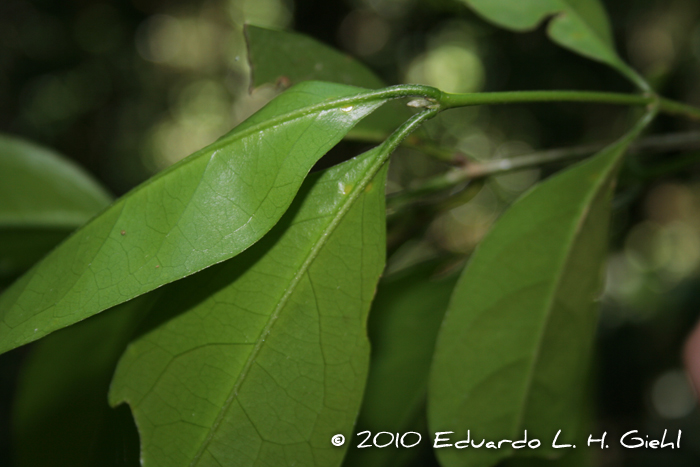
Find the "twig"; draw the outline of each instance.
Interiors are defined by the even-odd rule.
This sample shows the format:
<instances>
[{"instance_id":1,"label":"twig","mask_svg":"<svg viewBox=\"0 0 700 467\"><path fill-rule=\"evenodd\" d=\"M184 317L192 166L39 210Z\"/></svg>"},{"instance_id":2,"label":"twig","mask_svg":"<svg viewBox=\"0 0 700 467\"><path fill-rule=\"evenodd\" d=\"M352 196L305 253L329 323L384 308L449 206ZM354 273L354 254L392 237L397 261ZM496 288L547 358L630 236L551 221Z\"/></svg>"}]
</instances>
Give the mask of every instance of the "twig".
<instances>
[{"instance_id":1,"label":"twig","mask_svg":"<svg viewBox=\"0 0 700 467\"><path fill-rule=\"evenodd\" d=\"M444 173L428 179L417 186L390 196L389 201L391 207L399 210L403 205L410 204L423 197L445 191L470 181L507 173L539 167L547 164L577 160L597 152L609 145L600 143L572 147L540 151L510 158L488 160L479 162L471 160L464 163L462 167L451 169ZM631 145L629 152L635 154L651 152L664 152L676 150L687 150L700 149L700 132L686 132L652 136L641 139Z\"/></svg>"}]
</instances>

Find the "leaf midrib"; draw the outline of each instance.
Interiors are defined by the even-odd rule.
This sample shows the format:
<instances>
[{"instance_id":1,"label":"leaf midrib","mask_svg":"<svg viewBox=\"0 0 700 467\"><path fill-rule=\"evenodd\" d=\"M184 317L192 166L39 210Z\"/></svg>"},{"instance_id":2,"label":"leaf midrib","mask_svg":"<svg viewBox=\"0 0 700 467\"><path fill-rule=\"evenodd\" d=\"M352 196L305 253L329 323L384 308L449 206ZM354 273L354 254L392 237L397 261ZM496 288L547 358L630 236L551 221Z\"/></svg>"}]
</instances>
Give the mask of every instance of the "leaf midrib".
<instances>
[{"instance_id":1,"label":"leaf midrib","mask_svg":"<svg viewBox=\"0 0 700 467\"><path fill-rule=\"evenodd\" d=\"M229 395L219 411L219 413L202 445L190 464L190 467L196 466L214 437L229 408L237 397L238 393L258 355L262 349L267 337L274 326L281 312L285 307L290 297L295 291L298 284L318 255L330 236L379 170L385 162L380 153L376 155L377 161L370 165L365 175L348 197L329 224L322 232L319 238L300 267L295 274L281 299L270 316L247 360L238 378L234 384Z\"/></svg>"},{"instance_id":2,"label":"leaf midrib","mask_svg":"<svg viewBox=\"0 0 700 467\"><path fill-rule=\"evenodd\" d=\"M647 112L631 131L629 132L617 143L608 148L609 151L619 151L614 161L608 166L606 176L598 178L597 185L588 200L599 195L601 187L606 183L611 182L610 178L611 172L619 161L624 155L630 142L634 140L654 118L657 110L653 109ZM528 377L523 396L521 407L514 429L516 433L518 428L522 423L524 416L526 404L530 394L534 372L530 370ZM535 367L538 360L541 354L542 340L546 326L543 326L532 361L531 369ZM578 236L587 218L581 219L571 237ZM553 301L555 294L553 293L550 298L550 302L548 308L546 317L548 318L551 314ZM558 289L562 279L562 275L558 275L552 290L555 291ZM562 266L563 267L569 262L573 248L566 253ZM590 203L585 203L582 209L590 211Z\"/></svg>"},{"instance_id":3,"label":"leaf midrib","mask_svg":"<svg viewBox=\"0 0 700 467\"><path fill-rule=\"evenodd\" d=\"M238 132L234 129L231 134L222 138L203 148L157 174L129 192L125 197L129 197L142 190L161 178L166 176L172 171L198 160L207 154L216 152L236 140L243 139L251 134L301 118L314 113L346 106L352 104L367 102L377 98L376 100L398 98L404 96L384 96L386 90L364 92L300 108L254 125Z\"/></svg>"},{"instance_id":4,"label":"leaf midrib","mask_svg":"<svg viewBox=\"0 0 700 467\"><path fill-rule=\"evenodd\" d=\"M387 93L386 89L381 91L361 92L354 95L336 99L304 107L254 125L239 132L235 132L227 138L223 138L200 150L156 175L134 189L121 198L112 203L109 207L120 205L124 208L129 200L152 184L176 170L196 161L208 154L213 154L227 145L257 132L320 112L324 110L338 108L352 104L368 102L376 98L380 99ZM79 235L82 231L93 223L89 222L77 228L71 236ZM36 314L43 313L53 308L55 304L47 307ZM386 100L403 96L383 97ZM75 283L64 295L74 288ZM101 213L109 209L105 207ZM100 252L101 248L97 250L96 255ZM201 183L201 178L197 183ZM120 214L117 220L122 216Z\"/></svg>"},{"instance_id":5,"label":"leaf midrib","mask_svg":"<svg viewBox=\"0 0 700 467\"><path fill-rule=\"evenodd\" d=\"M542 353L542 343L552 313L554 308L554 301L561 284L564 275L559 272L551 290L544 321L537 339L535 349L529 369L519 413L513 428L513 433L517 433L519 429L522 425L528 401L530 397L532 389L532 384L536 367ZM600 193L601 188L606 184L610 182L610 170L614 168L614 164L607 168L605 176L600 178L595 188L582 204L579 212L584 211L584 215L580 216L576 227L569 238L569 244L573 246L568 249L557 271L561 271L565 268L571 259L571 255L575 248L574 242L578 239L590 213L590 204ZM620 157L624 152L624 148L619 148L620 152L616 157Z\"/></svg>"}]
</instances>

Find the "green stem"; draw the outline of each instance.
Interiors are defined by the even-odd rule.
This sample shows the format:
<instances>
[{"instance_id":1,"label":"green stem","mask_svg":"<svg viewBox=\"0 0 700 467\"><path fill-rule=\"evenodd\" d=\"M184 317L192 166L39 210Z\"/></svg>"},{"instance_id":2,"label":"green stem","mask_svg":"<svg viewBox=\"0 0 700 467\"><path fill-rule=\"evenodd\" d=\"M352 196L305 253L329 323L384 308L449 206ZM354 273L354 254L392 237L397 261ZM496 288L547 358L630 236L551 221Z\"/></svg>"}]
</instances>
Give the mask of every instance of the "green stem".
<instances>
[{"instance_id":1,"label":"green stem","mask_svg":"<svg viewBox=\"0 0 700 467\"><path fill-rule=\"evenodd\" d=\"M407 137L414 131L424 122L429 119L434 117L440 111L432 109L426 109L413 115L407 120L390 135L386 139L383 143L376 147L379 155L366 175L360 183L363 186L367 186L376 174L387 161L393 152L403 141Z\"/></svg>"},{"instance_id":2,"label":"green stem","mask_svg":"<svg viewBox=\"0 0 700 467\"><path fill-rule=\"evenodd\" d=\"M374 91L365 92L361 94L333 100L303 109L304 112L336 107L347 104L354 104L381 98L394 99L408 97L414 97L418 98L408 103L409 106L443 110L454 108L479 105L545 102L571 102L594 103L621 105L635 105L639 106L658 105L660 111L671 114L683 115L690 118L700 120L700 109L690 105L681 103L652 94L639 95L622 93L579 91L517 91L455 94L442 92L434 87L410 84L393 86Z\"/></svg>"},{"instance_id":3,"label":"green stem","mask_svg":"<svg viewBox=\"0 0 700 467\"><path fill-rule=\"evenodd\" d=\"M439 110L436 108L430 108L415 114L394 131L382 144L383 160L387 160L391 154L404 140L408 136L419 127L422 123L438 114Z\"/></svg>"},{"instance_id":4,"label":"green stem","mask_svg":"<svg viewBox=\"0 0 700 467\"><path fill-rule=\"evenodd\" d=\"M652 103L657 99L654 97L639 95L618 93L577 91L511 91L505 92L474 93L458 94L443 93L440 99L440 105L443 110L460 107L489 104L498 104L544 102L577 102L600 103L622 105L647 105Z\"/></svg>"},{"instance_id":5,"label":"green stem","mask_svg":"<svg viewBox=\"0 0 700 467\"><path fill-rule=\"evenodd\" d=\"M660 112L685 116L695 120L700 120L700 108L659 97L653 94L641 95L605 92L573 91L515 91L508 92L472 93L460 94L442 93L439 101L441 110L469 106L491 104L502 104L544 102L574 102L645 106L658 103Z\"/></svg>"},{"instance_id":6,"label":"green stem","mask_svg":"<svg viewBox=\"0 0 700 467\"><path fill-rule=\"evenodd\" d=\"M418 151L440 161L451 165L462 166L468 158L463 152L436 144L416 135L411 135L402 142L401 146ZM358 132L357 127L348 133L344 139L347 141L356 141L370 143L381 143L388 137L388 133L380 131L364 131L364 128Z\"/></svg>"},{"instance_id":7,"label":"green stem","mask_svg":"<svg viewBox=\"0 0 700 467\"><path fill-rule=\"evenodd\" d=\"M652 88L646 80L634 69L622 61L619 61L617 67L622 73L624 75L642 91L645 92L653 92Z\"/></svg>"},{"instance_id":8,"label":"green stem","mask_svg":"<svg viewBox=\"0 0 700 467\"><path fill-rule=\"evenodd\" d=\"M644 106L657 105L661 112L685 116L700 121L700 109L696 107L660 97L652 93L641 95L606 92L578 91L518 91L456 94L442 92L435 88L423 85L397 85L335 100L313 106L305 110L314 110L335 107L346 104L353 104L380 98L394 99L408 97L414 97L418 98L408 103L409 106L443 110L454 108L479 105L545 102L573 102Z\"/></svg>"}]
</instances>

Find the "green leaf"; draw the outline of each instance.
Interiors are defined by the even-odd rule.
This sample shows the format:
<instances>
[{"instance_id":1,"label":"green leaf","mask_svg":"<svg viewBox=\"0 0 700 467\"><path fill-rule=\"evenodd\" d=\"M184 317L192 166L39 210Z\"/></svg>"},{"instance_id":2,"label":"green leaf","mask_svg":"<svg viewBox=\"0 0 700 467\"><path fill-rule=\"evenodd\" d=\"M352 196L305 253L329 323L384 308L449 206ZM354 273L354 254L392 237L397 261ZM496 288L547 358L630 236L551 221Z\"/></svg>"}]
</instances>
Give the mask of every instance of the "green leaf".
<instances>
[{"instance_id":1,"label":"green leaf","mask_svg":"<svg viewBox=\"0 0 700 467\"><path fill-rule=\"evenodd\" d=\"M302 34L247 25L245 30L248 47L248 57L252 71L252 86L256 87L268 83L295 84L310 80L327 81L373 89L386 86L371 70L350 56Z\"/></svg>"},{"instance_id":2,"label":"green leaf","mask_svg":"<svg viewBox=\"0 0 700 467\"><path fill-rule=\"evenodd\" d=\"M383 431L394 433L404 433L408 431L421 431L421 419L424 415L425 399L429 370L439 327L458 276L453 275L437 279L433 278L438 265L435 261L421 264L386 278L380 282L369 316L368 328L372 352L371 364L364 398L355 433L367 430L376 433ZM391 446L381 449L356 449L359 440L355 437L344 466L400 466L400 456L408 452L413 458L419 448L407 449ZM406 444L415 443L415 438L407 437ZM425 440L421 445L427 447L429 443Z\"/></svg>"},{"instance_id":3,"label":"green leaf","mask_svg":"<svg viewBox=\"0 0 700 467\"><path fill-rule=\"evenodd\" d=\"M248 46L248 58L251 66L252 86L256 87L269 83L277 83L287 86L309 80L329 81L372 89L384 87L385 83L363 64L352 57L303 34L246 25L246 38ZM347 135L345 139L381 142L389 134L409 117L411 113L402 102L390 102L358 123Z\"/></svg>"},{"instance_id":4,"label":"green leaf","mask_svg":"<svg viewBox=\"0 0 700 467\"><path fill-rule=\"evenodd\" d=\"M15 460L18 467L31 467L44 465L73 467L110 466L138 466L138 436L129 409L114 410L108 405L107 396L109 384L118 360L126 347L136 324L153 302L153 293L114 308L104 313L53 334L38 343L24 363L19 379L13 415L14 446Z\"/></svg>"},{"instance_id":5,"label":"green leaf","mask_svg":"<svg viewBox=\"0 0 700 467\"><path fill-rule=\"evenodd\" d=\"M489 466L510 455L556 457L564 453L551 447L555 434L562 429L561 442L576 434L578 408L582 403L591 345L597 323L596 300L602 288L602 273L607 247L610 206L616 172L626 148L651 119L650 114L623 139L592 158L540 184L520 198L498 221L476 250L455 289L439 336L430 377L428 407L431 432L454 432L450 437L454 442L467 439L468 432L475 441L521 440L526 429L529 439L539 438L543 446L535 451L527 449L515 451L506 444L501 449L441 448L435 451L443 466Z\"/></svg>"},{"instance_id":6,"label":"green leaf","mask_svg":"<svg viewBox=\"0 0 700 467\"><path fill-rule=\"evenodd\" d=\"M585 57L602 62L614 68L643 90L650 90L649 85L630 67L617 55L609 20L603 6L599 0L461 0L486 19L502 27L517 31L526 31L534 28L546 18L551 17L547 31L550 38L556 43Z\"/></svg>"},{"instance_id":7,"label":"green leaf","mask_svg":"<svg viewBox=\"0 0 700 467\"><path fill-rule=\"evenodd\" d=\"M387 93L367 93L357 88L328 83L305 82L282 94L227 135L151 179L122 198L78 231L0 296L0 352L22 345L101 311L236 255L260 239L279 219L288 207L307 173L316 161L339 141L354 124L387 100Z\"/></svg>"},{"instance_id":8,"label":"green leaf","mask_svg":"<svg viewBox=\"0 0 700 467\"><path fill-rule=\"evenodd\" d=\"M591 365L585 373L585 383L583 400L574 413L568 415L575 419L577 425L576 432L567 436L570 440L569 444L576 445L577 449L564 449L561 457L554 459L545 459L534 457L512 457L500 463L498 467L594 467L598 465L596 461L598 454L594 448L587 447L588 436L597 431L595 420L596 410L595 403L596 393L591 376Z\"/></svg>"},{"instance_id":9,"label":"green leaf","mask_svg":"<svg viewBox=\"0 0 700 467\"><path fill-rule=\"evenodd\" d=\"M72 231L79 227L110 203L111 198L90 176L72 163L50 150L15 137L0 134L0 279L15 276L28 268L49 251Z\"/></svg>"},{"instance_id":10,"label":"green leaf","mask_svg":"<svg viewBox=\"0 0 700 467\"><path fill-rule=\"evenodd\" d=\"M359 408L367 371L369 351L365 328L366 317L385 258L384 194L386 171L381 147L307 179L290 210L270 233L242 255L168 287L141 336L130 345L118 365L110 392L111 404L127 403L132 407L142 439L142 466L322 466L340 465L345 449L331 445L331 436L341 433L349 437Z\"/></svg>"}]
</instances>

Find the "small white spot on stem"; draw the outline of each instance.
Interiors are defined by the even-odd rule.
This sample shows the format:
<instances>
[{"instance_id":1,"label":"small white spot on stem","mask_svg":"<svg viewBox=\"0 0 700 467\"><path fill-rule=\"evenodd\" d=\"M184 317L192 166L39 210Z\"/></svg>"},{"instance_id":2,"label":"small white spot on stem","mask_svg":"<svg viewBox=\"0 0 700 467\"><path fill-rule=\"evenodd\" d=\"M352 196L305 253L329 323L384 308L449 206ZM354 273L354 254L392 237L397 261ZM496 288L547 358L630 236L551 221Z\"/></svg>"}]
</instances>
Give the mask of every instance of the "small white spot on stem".
<instances>
[{"instance_id":1,"label":"small white spot on stem","mask_svg":"<svg viewBox=\"0 0 700 467\"><path fill-rule=\"evenodd\" d=\"M433 99L422 98L418 98L410 101L405 105L416 108L426 108L431 109L438 108L439 104Z\"/></svg>"}]
</instances>

